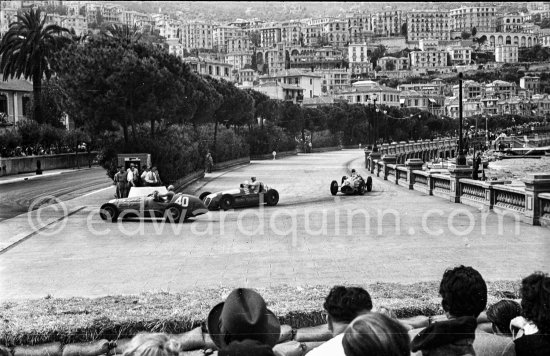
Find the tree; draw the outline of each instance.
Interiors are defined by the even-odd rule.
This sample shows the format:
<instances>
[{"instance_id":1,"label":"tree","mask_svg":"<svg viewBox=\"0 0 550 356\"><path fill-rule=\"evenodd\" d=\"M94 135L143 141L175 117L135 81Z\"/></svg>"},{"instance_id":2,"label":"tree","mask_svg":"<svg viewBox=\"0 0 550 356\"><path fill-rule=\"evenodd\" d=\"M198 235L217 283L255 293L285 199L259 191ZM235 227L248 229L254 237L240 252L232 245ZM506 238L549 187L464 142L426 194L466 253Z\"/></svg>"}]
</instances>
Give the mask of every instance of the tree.
<instances>
[{"instance_id":1,"label":"tree","mask_svg":"<svg viewBox=\"0 0 550 356\"><path fill-rule=\"evenodd\" d=\"M469 32L463 31L461 34L461 39L467 40L468 39L472 36L471 35Z\"/></svg>"},{"instance_id":2,"label":"tree","mask_svg":"<svg viewBox=\"0 0 550 356\"><path fill-rule=\"evenodd\" d=\"M477 32L477 28L475 27L473 27L471 31L471 36L474 37L476 36Z\"/></svg>"},{"instance_id":3,"label":"tree","mask_svg":"<svg viewBox=\"0 0 550 356\"><path fill-rule=\"evenodd\" d=\"M249 40L253 48L256 48L261 47L261 35L259 31L257 30L253 30L255 31L250 31L248 37L249 35Z\"/></svg>"},{"instance_id":4,"label":"tree","mask_svg":"<svg viewBox=\"0 0 550 356\"><path fill-rule=\"evenodd\" d=\"M392 71L395 70L395 62L391 61L388 61L386 64L386 68L384 68L388 71Z\"/></svg>"},{"instance_id":5,"label":"tree","mask_svg":"<svg viewBox=\"0 0 550 356\"><path fill-rule=\"evenodd\" d=\"M11 24L0 45L0 67L5 81L8 77L18 78L22 76L26 79L31 78L33 83L34 110L34 117L38 122L42 122L41 107L40 103L42 82L44 75L48 81L52 74L50 62L55 52L59 50L66 43L70 41L70 37L61 35L69 32L67 29L53 24L45 25L46 15L42 16L42 11L32 9L29 11L17 16L17 21Z\"/></svg>"},{"instance_id":6,"label":"tree","mask_svg":"<svg viewBox=\"0 0 550 356\"><path fill-rule=\"evenodd\" d=\"M402 24L401 29L401 35L405 37L407 37L408 33L407 24L406 22Z\"/></svg>"}]
</instances>

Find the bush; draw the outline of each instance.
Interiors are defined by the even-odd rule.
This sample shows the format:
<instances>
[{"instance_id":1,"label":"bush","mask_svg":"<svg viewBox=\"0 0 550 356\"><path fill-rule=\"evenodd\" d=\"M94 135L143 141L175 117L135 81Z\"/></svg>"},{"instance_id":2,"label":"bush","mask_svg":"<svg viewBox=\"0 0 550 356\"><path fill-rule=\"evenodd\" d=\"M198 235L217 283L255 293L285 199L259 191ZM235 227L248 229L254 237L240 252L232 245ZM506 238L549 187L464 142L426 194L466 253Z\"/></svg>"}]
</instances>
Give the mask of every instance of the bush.
<instances>
[{"instance_id":1,"label":"bush","mask_svg":"<svg viewBox=\"0 0 550 356\"><path fill-rule=\"evenodd\" d=\"M216 147L214 147L214 125L210 124L199 127L198 131L199 135L198 139L207 144L213 156L214 162L223 162L249 156L249 146L244 137L236 133L233 129L229 129L222 125L218 125L217 140Z\"/></svg>"},{"instance_id":2,"label":"bush","mask_svg":"<svg viewBox=\"0 0 550 356\"><path fill-rule=\"evenodd\" d=\"M250 155L259 155L271 153L273 151L281 152L286 151L291 151L296 149L296 142L293 136L288 133L287 131L280 127L272 125L265 125L263 129L256 127L250 130L248 137L248 141L250 148Z\"/></svg>"},{"instance_id":3,"label":"bush","mask_svg":"<svg viewBox=\"0 0 550 356\"><path fill-rule=\"evenodd\" d=\"M313 132L312 135L312 148L330 147L334 147L339 145L339 143L338 136L332 133L328 130L323 130L325 131Z\"/></svg>"},{"instance_id":4,"label":"bush","mask_svg":"<svg viewBox=\"0 0 550 356\"><path fill-rule=\"evenodd\" d=\"M21 146L22 138L18 131L13 129L9 129L11 130L6 130L0 134L0 157L10 157L15 155L15 151L16 147Z\"/></svg>"}]
</instances>

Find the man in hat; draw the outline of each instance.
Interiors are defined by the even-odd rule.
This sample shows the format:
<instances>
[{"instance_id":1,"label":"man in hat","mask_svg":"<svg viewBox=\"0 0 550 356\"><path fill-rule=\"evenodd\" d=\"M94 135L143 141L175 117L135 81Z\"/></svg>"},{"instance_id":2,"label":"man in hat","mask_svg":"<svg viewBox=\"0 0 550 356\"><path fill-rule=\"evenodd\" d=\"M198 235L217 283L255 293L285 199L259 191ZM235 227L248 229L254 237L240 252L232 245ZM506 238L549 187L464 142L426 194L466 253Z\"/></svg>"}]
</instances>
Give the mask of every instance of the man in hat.
<instances>
[{"instance_id":1,"label":"man in hat","mask_svg":"<svg viewBox=\"0 0 550 356\"><path fill-rule=\"evenodd\" d=\"M260 182L256 180L256 177L251 177L251 184L249 185L250 189L250 193L259 193L260 187Z\"/></svg>"},{"instance_id":2,"label":"man in hat","mask_svg":"<svg viewBox=\"0 0 550 356\"><path fill-rule=\"evenodd\" d=\"M280 324L278 318L266 306L264 299L254 290L245 288L239 288L232 291L225 301L215 306L210 312L207 319L208 331L213 341L219 349L218 356L238 355L242 356L251 355L273 355L272 348L278 341L280 336Z\"/></svg>"}]
</instances>

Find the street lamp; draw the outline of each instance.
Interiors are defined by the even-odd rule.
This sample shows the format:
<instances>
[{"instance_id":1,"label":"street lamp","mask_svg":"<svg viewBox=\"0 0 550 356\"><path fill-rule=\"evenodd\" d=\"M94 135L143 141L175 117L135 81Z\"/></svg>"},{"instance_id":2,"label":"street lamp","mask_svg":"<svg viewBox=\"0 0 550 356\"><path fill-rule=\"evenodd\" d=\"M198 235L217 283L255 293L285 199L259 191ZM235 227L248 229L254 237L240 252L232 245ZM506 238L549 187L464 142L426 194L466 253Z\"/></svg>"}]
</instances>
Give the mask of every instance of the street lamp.
<instances>
[{"instance_id":1,"label":"street lamp","mask_svg":"<svg viewBox=\"0 0 550 356\"><path fill-rule=\"evenodd\" d=\"M459 81L459 141L458 154L456 158L456 166L462 166L466 165L466 157L463 150L463 114L462 91L462 85L463 75L461 71L458 75Z\"/></svg>"},{"instance_id":2,"label":"street lamp","mask_svg":"<svg viewBox=\"0 0 550 356\"><path fill-rule=\"evenodd\" d=\"M376 108L376 102L378 98L376 93L372 95L372 100L374 104L374 108L376 109L376 113L374 125L374 139L373 152L378 152L377 142L378 130L378 115L379 109Z\"/></svg>"}]
</instances>

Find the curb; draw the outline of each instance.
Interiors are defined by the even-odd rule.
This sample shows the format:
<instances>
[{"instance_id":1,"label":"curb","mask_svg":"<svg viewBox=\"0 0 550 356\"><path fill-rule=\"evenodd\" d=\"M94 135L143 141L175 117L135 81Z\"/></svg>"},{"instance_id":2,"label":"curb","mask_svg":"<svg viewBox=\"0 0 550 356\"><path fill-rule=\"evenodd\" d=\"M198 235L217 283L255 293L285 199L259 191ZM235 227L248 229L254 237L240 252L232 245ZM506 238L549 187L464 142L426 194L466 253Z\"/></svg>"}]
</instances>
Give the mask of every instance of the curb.
<instances>
[{"instance_id":1,"label":"curb","mask_svg":"<svg viewBox=\"0 0 550 356\"><path fill-rule=\"evenodd\" d=\"M68 214L58 218L53 221L30 233L22 233L15 236L22 236L12 243L0 249L0 255L4 253L33 236L44 230L48 227L74 214L84 209L86 206L81 206L70 212Z\"/></svg>"}]
</instances>

